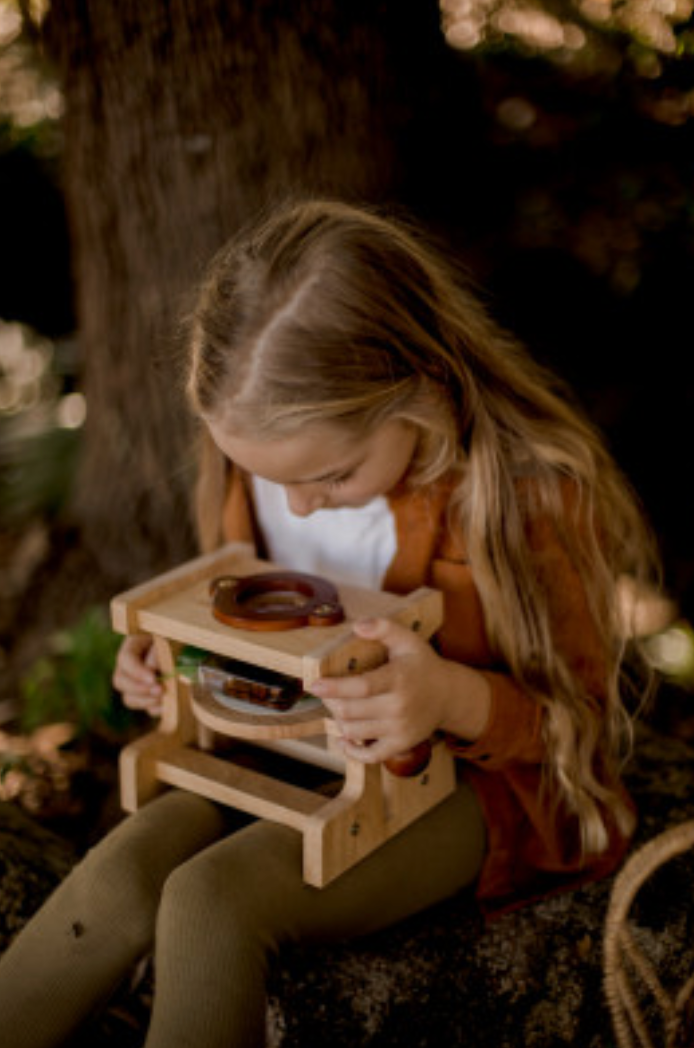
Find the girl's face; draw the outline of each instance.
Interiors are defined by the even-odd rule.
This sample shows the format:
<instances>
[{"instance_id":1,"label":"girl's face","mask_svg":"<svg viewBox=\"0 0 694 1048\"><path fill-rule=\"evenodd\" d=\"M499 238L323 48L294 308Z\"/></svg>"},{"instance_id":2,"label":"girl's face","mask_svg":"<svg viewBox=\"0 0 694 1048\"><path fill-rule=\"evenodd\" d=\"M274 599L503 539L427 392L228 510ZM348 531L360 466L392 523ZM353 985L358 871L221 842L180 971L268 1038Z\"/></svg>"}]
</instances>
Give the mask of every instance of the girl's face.
<instances>
[{"instance_id":1,"label":"girl's face","mask_svg":"<svg viewBox=\"0 0 694 1048\"><path fill-rule=\"evenodd\" d=\"M319 509L363 506L377 496L385 495L403 480L412 462L418 441L418 430L411 424L400 421L391 421L383 424L371 434L362 438L347 434L337 426L327 424L312 426L302 433L276 440L260 440L237 436L214 424L209 424L210 434L222 452L240 468L284 487L291 512L304 518Z\"/></svg>"}]
</instances>

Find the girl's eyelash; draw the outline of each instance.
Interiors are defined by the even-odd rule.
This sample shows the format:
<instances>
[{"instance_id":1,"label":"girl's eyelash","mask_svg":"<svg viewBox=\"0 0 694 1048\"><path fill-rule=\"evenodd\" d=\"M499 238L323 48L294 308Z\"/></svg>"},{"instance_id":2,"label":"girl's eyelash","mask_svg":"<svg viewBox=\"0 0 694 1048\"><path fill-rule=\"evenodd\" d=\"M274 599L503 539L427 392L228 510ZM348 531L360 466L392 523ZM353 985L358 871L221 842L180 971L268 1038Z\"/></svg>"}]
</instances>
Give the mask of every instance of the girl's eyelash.
<instances>
[{"instance_id":1,"label":"girl's eyelash","mask_svg":"<svg viewBox=\"0 0 694 1048\"><path fill-rule=\"evenodd\" d=\"M352 474L348 473L341 476L331 479L328 483L329 488L333 489L338 488L349 480L351 475Z\"/></svg>"}]
</instances>

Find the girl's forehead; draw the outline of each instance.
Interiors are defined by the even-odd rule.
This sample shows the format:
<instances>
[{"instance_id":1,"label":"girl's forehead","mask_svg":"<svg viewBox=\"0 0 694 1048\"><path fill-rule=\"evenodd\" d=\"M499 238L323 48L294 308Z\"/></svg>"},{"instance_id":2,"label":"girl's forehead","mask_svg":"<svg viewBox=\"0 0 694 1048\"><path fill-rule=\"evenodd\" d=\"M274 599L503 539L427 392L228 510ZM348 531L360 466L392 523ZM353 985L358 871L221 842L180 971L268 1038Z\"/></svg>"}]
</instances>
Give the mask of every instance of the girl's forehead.
<instances>
[{"instance_id":1,"label":"girl's forehead","mask_svg":"<svg viewBox=\"0 0 694 1048\"><path fill-rule=\"evenodd\" d=\"M355 465L362 455L368 455L370 438L355 437L336 426L325 425L309 427L298 433L273 439L261 439L235 434L212 422L209 427L212 438L226 456L243 469L281 484L299 484L329 479L337 473Z\"/></svg>"}]
</instances>

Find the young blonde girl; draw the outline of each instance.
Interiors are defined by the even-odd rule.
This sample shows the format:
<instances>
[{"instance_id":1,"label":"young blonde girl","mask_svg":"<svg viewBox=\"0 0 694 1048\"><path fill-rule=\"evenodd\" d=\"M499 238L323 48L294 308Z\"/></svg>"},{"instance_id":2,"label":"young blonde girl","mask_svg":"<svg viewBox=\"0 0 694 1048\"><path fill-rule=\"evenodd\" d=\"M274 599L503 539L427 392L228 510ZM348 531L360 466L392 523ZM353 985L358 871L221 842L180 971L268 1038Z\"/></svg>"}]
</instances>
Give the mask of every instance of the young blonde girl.
<instances>
[{"instance_id":1,"label":"young blonde girl","mask_svg":"<svg viewBox=\"0 0 694 1048\"><path fill-rule=\"evenodd\" d=\"M260 552L291 567L403 592L428 583L444 592L446 618L432 646L385 620L363 621L354 629L385 644L388 663L362 676L319 681L315 689L337 721L346 753L365 762L383 761L441 732L459 759L459 787L449 799L328 887L318 891L302 883L299 838L291 829L259 821L238 829L232 816L202 799L172 790L126 820L85 859L18 938L0 963L0 1015L10 1020L15 1048L58 1045L103 1001L141 955L155 949L156 995L146 1048L247 1048L264 1043L264 990L268 967L287 941L323 942L374 931L468 887L491 910L613 871L624 853L635 818L618 773L630 737L621 684L628 625L620 614L619 579L652 580L656 559L640 511L598 436L558 383L496 326L444 257L411 228L371 211L332 201L308 201L280 207L237 237L215 258L201 287L190 327L187 389L205 439L197 502L201 545L210 549L225 539L254 539ZM149 637L125 641L113 676L128 705L158 713L160 691Z\"/></svg>"}]
</instances>

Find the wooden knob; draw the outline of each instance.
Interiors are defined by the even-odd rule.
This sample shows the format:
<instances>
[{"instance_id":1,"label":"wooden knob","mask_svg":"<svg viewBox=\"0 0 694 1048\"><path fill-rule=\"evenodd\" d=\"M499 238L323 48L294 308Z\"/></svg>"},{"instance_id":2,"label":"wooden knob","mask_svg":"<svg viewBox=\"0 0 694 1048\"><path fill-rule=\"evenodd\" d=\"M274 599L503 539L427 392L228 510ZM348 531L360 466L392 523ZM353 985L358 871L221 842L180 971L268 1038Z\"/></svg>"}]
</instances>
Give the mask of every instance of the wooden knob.
<instances>
[{"instance_id":1,"label":"wooden knob","mask_svg":"<svg viewBox=\"0 0 694 1048\"><path fill-rule=\"evenodd\" d=\"M394 775L398 777L414 777L422 773L430 763L432 752L430 740L425 740L406 752L398 754L384 762L386 768Z\"/></svg>"}]
</instances>

